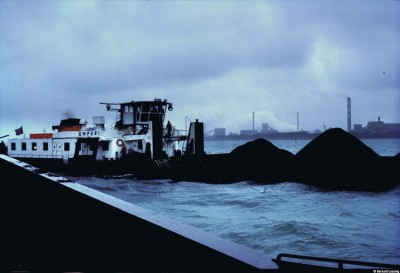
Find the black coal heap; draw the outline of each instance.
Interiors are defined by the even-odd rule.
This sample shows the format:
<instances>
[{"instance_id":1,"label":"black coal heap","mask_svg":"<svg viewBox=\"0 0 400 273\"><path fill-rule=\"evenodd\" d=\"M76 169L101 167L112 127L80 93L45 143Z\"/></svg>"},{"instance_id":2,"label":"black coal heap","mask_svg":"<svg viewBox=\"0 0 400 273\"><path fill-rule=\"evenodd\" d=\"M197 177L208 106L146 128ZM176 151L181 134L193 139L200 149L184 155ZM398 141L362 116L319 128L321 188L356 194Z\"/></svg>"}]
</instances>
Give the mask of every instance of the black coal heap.
<instances>
[{"instance_id":1,"label":"black coal heap","mask_svg":"<svg viewBox=\"0 0 400 273\"><path fill-rule=\"evenodd\" d=\"M243 180L252 180L258 182L266 182L273 183L291 180L292 166L294 155L286 150L280 149L267 140L265 139L256 139L256 140L249 142L234 149L230 154L230 160L237 177Z\"/></svg>"},{"instance_id":2,"label":"black coal heap","mask_svg":"<svg viewBox=\"0 0 400 273\"><path fill-rule=\"evenodd\" d=\"M175 165L172 171L172 178L176 180L197 181L212 183L230 183L240 181L250 181L267 184L282 182L298 182L330 190L350 190L379 191L391 189L400 183L400 154L394 157L381 157L370 148L357 138L341 129L335 128L326 131L313 140L295 155L286 150L280 149L265 139L257 139L235 148L230 154L208 155L197 158L192 158Z\"/></svg>"},{"instance_id":3,"label":"black coal heap","mask_svg":"<svg viewBox=\"0 0 400 273\"><path fill-rule=\"evenodd\" d=\"M297 181L329 189L346 190L379 190L393 187L400 180L393 176L392 168L388 169L388 159L383 159L370 148L357 138L341 129L335 128L325 132L313 140L295 155L295 165Z\"/></svg>"}]
</instances>

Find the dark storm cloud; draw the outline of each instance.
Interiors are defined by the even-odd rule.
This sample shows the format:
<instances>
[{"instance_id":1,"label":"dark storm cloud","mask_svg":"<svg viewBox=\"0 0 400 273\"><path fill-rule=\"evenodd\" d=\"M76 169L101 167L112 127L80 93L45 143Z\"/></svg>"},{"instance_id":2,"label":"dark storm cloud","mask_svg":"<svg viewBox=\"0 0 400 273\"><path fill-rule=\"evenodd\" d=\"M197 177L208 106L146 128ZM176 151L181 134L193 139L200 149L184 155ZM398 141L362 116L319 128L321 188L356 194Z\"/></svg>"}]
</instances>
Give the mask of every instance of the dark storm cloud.
<instances>
[{"instance_id":1,"label":"dark storm cloud","mask_svg":"<svg viewBox=\"0 0 400 273\"><path fill-rule=\"evenodd\" d=\"M267 67L300 65L304 63L312 42L306 33L285 31L276 37L275 30L271 32L273 24L263 20L263 15L273 17L273 13L257 11L257 7L249 8L243 4L235 4L231 7L221 4L206 6L195 6L191 3L160 4L161 8L157 9L158 5L150 4L151 7L117 3L117 9L107 10L96 5L76 13L65 11L60 7L55 11L61 14L55 19L46 13L38 13L42 18L42 26L32 25L28 22L18 20L14 26L14 40L22 39L22 48L10 49L25 53L14 61L30 61L39 65L38 69L44 69L51 77L53 83L70 91L100 91L162 85L172 82L193 81L210 77L217 77L236 67L250 66ZM234 6L239 6L244 9L240 11ZM264 24L263 28L259 29L259 24ZM147 12L143 16L143 9Z\"/></svg>"},{"instance_id":2,"label":"dark storm cloud","mask_svg":"<svg viewBox=\"0 0 400 273\"><path fill-rule=\"evenodd\" d=\"M96 115L100 109L97 103L101 101L119 101L165 97L182 107L179 114L199 117L216 127L231 127L233 131L248 125L249 112L258 111L260 122L269 122L279 129L294 129L294 113L300 111L307 129L319 128L324 123L343 127L346 117L331 113L327 109L334 111L345 104L340 94L353 97L355 105L374 105L374 109L393 123L399 115L399 108L392 104L388 107L378 101L383 97L390 98L391 102L400 100L400 64L399 1L327 1L181 2L77 1L36 1L32 2L0 1L0 117L2 126L25 120L36 121L35 117L62 118L66 108L78 115Z\"/></svg>"},{"instance_id":3,"label":"dark storm cloud","mask_svg":"<svg viewBox=\"0 0 400 273\"><path fill-rule=\"evenodd\" d=\"M38 45L30 53L30 57L48 61L50 70L67 82L82 75L98 80L102 76L131 84L150 84L159 79L163 83L169 80L189 80L225 72L233 67L249 66L270 67L282 65L300 65L304 62L315 39L304 26L298 25L296 21L291 24L276 22L262 21L262 15L276 17L273 12L264 14L251 7L249 12L235 10L217 9L205 17L194 18L189 6L187 12L183 13L175 11L172 15L171 7L167 6L164 14L147 11L147 16L142 16L136 7L130 5L125 10L106 11L96 6L87 9L70 19L67 11L54 23L52 18L43 22L43 28L32 29L30 38L25 43ZM122 12L122 16L133 19L112 21L118 16L117 12ZM124 74L123 70L132 71L132 81ZM261 20L240 19L255 16ZM307 22L306 18L294 18L300 22ZM177 10L183 10L182 4L178 4ZM63 70L52 70L52 65ZM117 73L113 72L115 68L121 68ZM209 12L208 7L202 12ZM189 35L195 31L197 35ZM260 29L260 23L265 25ZM25 55L20 58L26 60ZM15 33L26 33L25 31Z\"/></svg>"}]
</instances>

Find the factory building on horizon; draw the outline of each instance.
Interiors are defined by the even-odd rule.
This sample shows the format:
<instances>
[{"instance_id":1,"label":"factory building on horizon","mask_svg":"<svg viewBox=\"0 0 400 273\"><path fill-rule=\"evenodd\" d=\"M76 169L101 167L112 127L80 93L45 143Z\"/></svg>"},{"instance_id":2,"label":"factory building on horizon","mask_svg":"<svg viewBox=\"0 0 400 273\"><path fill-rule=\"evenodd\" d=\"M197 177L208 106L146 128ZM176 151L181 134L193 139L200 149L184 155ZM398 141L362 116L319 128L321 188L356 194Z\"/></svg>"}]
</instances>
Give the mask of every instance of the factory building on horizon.
<instances>
[{"instance_id":1,"label":"factory building on horizon","mask_svg":"<svg viewBox=\"0 0 400 273\"><path fill-rule=\"evenodd\" d=\"M276 130L271 127L270 127L268 123L262 123L262 128L261 133L264 134L278 133L278 130Z\"/></svg>"},{"instance_id":2,"label":"factory building on horizon","mask_svg":"<svg viewBox=\"0 0 400 273\"><path fill-rule=\"evenodd\" d=\"M225 137L226 135L226 128L215 128L214 131L214 136L217 137Z\"/></svg>"},{"instance_id":3,"label":"factory building on horizon","mask_svg":"<svg viewBox=\"0 0 400 273\"><path fill-rule=\"evenodd\" d=\"M353 133L359 136L366 134L383 134L391 136L400 135L400 123L387 123L383 122L379 116L377 121L369 121L366 127L363 127L362 124L354 124L352 130L352 124L351 122L352 118L351 103L351 99L349 96L347 99L347 129L349 133Z\"/></svg>"},{"instance_id":4,"label":"factory building on horizon","mask_svg":"<svg viewBox=\"0 0 400 273\"><path fill-rule=\"evenodd\" d=\"M256 130L240 130L240 135L243 136L251 136L256 134L259 132Z\"/></svg>"},{"instance_id":5,"label":"factory building on horizon","mask_svg":"<svg viewBox=\"0 0 400 273\"><path fill-rule=\"evenodd\" d=\"M382 121L380 117L379 116L377 121L370 121L368 122L366 127L363 127L362 124L354 124L354 128L353 128L352 132L357 133L362 133L383 134L400 134L400 123L386 123Z\"/></svg>"}]
</instances>

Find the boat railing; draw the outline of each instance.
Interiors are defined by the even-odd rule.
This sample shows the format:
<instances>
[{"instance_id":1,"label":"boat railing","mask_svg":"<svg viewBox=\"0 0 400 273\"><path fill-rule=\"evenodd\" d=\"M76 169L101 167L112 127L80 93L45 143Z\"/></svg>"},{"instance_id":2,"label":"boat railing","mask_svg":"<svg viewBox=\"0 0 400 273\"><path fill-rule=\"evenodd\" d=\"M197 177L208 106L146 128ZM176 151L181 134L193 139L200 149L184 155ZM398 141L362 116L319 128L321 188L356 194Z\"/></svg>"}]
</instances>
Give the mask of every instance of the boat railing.
<instances>
[{"instance_id":1,"label":"boat railing","mask_svg":"<svg viewBox=\"0 0 400 273\"><path fill-rule=\"evenodd\" d=\"M184 130L174 129L176 130L172 130L172 136L187 136L188 134L188 130Z\"/></svg>"},{"instance_id":2,"label":"boat railing","mask_svg":"<svg viewBox=\"0 0 400 273\"><path fill-rule=\"evenodd\" d=\"M168 141L186 141L187 139L188 131L184 130L179 130L175 129L171 131L171 134L168 134L168 132L165 128L163 131L164 139L166 139Z\"/></svg>"},{"instance_id":3,"label":"boat railing","mask_svg":"<svg viewBox=\"0 0 400 273\"><path fill-rule=\"evenodd\" d=\"M349 260L330 258L317 257L291 254L282 253L277 256L277 258L273 260L281 267L286 268L295 268L300 265L303 267L320 267L344 270L345 265L348 265L346 269L377 269L375 268L384 269L399 269L400 265L398 265L383 263L368 262ZM304 261L311 261L311 264L305 264ZM328 266L329 263L332 266Z\"/></svg>"},{"instance_id":4,"label":"boat railing","mask_svg":"<svg viewBox=\"0 0 400 273\"><path fill-rule=\"evenodd\" d=\"M43 155L25 154L12 154L11 157L18 158L40 158L57 159L62 159L65 157L62 155ZM74 156L68 155L68 158L72 158Z\"/></svg>"}]
</instances>

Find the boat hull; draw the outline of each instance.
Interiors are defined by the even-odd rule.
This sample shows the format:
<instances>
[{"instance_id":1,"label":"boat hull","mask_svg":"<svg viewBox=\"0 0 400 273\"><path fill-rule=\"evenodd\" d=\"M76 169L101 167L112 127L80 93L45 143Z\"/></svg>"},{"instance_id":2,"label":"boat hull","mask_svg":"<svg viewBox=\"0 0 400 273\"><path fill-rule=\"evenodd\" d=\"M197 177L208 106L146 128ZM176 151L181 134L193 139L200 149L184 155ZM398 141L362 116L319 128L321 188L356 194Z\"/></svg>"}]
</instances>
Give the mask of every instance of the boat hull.
<instances>
[{"instance_id":1,"label":"boat hull","mask_svg":"<svg viewBox=\"0 0 400 273\"><path fill-rule=\"evenodd\" d=\"M95 175L100 176L111 175L132 174L138 178L163 178L167 176L167 174L164 170L160 169L155 160L148 159L142 160L131 158L116 160L106 160L102 161L90 160L82 158L76 159L70 159L67 164L61 159L28 158L15 158L21 161L39 168L39 172L50 172L61 173L73 176L80 176Z\"/></svg>"}]
</instances>

